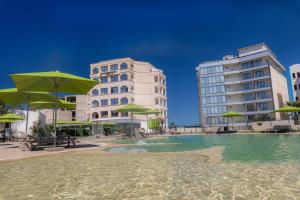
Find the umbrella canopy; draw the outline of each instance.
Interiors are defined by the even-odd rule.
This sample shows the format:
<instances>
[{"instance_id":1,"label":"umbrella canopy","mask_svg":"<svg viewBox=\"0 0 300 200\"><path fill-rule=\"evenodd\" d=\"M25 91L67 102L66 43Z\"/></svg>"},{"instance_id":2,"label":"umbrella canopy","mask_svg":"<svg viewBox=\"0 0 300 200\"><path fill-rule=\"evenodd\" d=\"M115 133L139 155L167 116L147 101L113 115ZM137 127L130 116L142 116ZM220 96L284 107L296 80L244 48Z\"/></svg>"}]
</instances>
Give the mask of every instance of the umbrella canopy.
<instances>
[{"instance_id":1,"label":"umbrella canopy","mask_svg":"<svg viewBox=\"0 0 300 200\"><path fill-rule=\"evenodd\" d=\"M223 114L223 117L235 117L242 116L242 114L237 112L227 112Z\"/></svg>"},{"instance_id":2,"label":"umbrella canopy","mask_svg":"<svg viewBox=\"0 0 300 200\"><path fill-rule=\"evenodd\" d=\"M271 112L300 112L300 108L298 107L288 106L284 106L280 108L273 111Z\"/></svg>"},{"instance_id":3,"label":"umbrella canopy","mask_svg":"<svg viewBox=\"0 0 300 200\"><path fill-rule=\"evenodd\" d=\"M24 117L21 116L13 113L6 113L8 114L1 115L0 118L0 122L5 122L9 123L18 121L23 120L24 120Z\"/></svg>"},{"instance_id":4,"label":"umbrella canopy","mask_svg":"<svg viewBox=\"0 0 300 200\"><path fill-rule=\"evenodd\" d=\"M146 109L148 110L138 112L134 112L134 114L141 115L146 115L157 114L162 113L160 111L152 109Z\"/></svg>"},{"instance_id":5,"label":"umbrella canopy","mask_svg":"<svg viewBox=\"0 0 300 200\"><path fill-rule=\"evenodd\" d=\"M11 76L17 88L21 91L25 91L58 92L72 93L81 94L85 94L89 92L91 88L95 86L99 82L89 79L88 79L70 74L64 73L57 71L51 71L49 72L23 73L24 74L12 74Z\"/></svg>"},{"instance_id":6,"label":"umbrella canopy","mask_svg":"<svg viewBox=\"0 0 300 200\"><path fill-rule=\"evenodd\" d=\"M55 97L50 94L47 92L36 92L20 91L16 88L10 88L8 89L4 89L0 90L0 100L11 106L21 105L23 104L27 104L33 101L54 101Z\"/></svg>"},{"instance_id":7,"label":"umbrella canopy","mask_svg":"<svg viewBox=\"0 0 300 200\"><path fill-rule=\"evenodd\" d=\"M148 108L138 105L134 104L128 104L123 107L117 110L117 112L124 113L129 112L131 113L144 112L148 110Z\"/></svg>"},{"instance_id":8,"label":"umbrella canopy","mask_svg":"<svg viewBox=\"0 0 300 200\"><path fill-rule=\"evenodd\" d=\"M30 108L39 109L50 108L54 108L55 106L55 102L38 101L34 101L36 102L31 102L29 105L32 107ZM76 109L76 103L71 103L71 102L60 99L59 98L57 105L58 108L68 109L72 109L72 110Z\"/></svg>"}]
</instances>

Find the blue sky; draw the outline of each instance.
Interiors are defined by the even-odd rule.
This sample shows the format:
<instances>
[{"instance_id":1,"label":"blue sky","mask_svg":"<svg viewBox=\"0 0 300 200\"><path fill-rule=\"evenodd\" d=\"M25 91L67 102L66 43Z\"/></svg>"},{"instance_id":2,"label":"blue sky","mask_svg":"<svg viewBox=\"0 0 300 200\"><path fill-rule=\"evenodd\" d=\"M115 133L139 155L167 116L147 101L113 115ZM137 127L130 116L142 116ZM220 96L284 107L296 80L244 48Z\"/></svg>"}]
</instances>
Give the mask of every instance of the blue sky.
<instances>
[{"instance_id":1,"label":"blue sky","mask_svg":"<svg viewBox=\"0 0 300 200\"><path fill-rule=\"evenodd\" d=\"M236 49L249 45L262 42L267 43L285 67L300 62L300 1L275 1L254 0L250 1L183 1L169 0L161 1L157 0L147 1L138 0L124 1L86 1L45 0L41 1L23 0L0 0L0 88L14 87L8 75L14 73L38 71L59 70L66 72L88 77L89 71L89 64L103 60L122 57L131 57L137 60L147 61L160 68L167 74L169 119L177 124L193 124L198 123L197 102L197 90L195 68L197 64L204 61L218 59L227 54L236 54Z\"/></svg>"}]
</instances>

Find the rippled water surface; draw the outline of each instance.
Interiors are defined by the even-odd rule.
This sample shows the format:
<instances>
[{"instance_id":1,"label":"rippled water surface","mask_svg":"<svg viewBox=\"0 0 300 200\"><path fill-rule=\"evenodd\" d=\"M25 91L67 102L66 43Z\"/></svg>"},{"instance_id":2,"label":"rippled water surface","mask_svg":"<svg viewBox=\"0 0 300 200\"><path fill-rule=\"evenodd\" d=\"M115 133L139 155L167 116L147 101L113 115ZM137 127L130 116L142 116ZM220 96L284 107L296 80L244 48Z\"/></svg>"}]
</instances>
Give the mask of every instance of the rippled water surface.
<instances>
[{"instance_id":1,"label":"rippled water surface","mask_svg":"<svg viewBox=\"0 0 300 200\"><path fill-rule=\"evenodd\" d=\"M200 156L197 151L185 153L179 152L147 153L139 151L127 153L112 152L71 153L60 155L39 157L9 162L0 162L0 199L109 199L113 200L120 199L179 199L265 199L300 199L300 165L295 158L294 151L300 145L292 142L298 141L298 137L289 137L282 145L270 138L270 142L279 148L271 151L269 146L259 149L261 145L259 141L253 142L241 143L240 148L235 149L231 144L224 145L225 139L221 137L218 139L213 137L206 140L213 140L221 146L225 146L224 157L232 152L236 155L220 163L210 163L206 161L206 157ZM135 148L144 149L154 145L154 149L165 145L168 149L180 144L181 140L190 140L189 136L181 138L169 138L157 141L153 141L161 144L148 144L142 143L134 144ZM234 159L238 154L234 151L241 151L243 146L248 153L250 146L257 149L252 152L275 152L269 159L254 161L252 153L245 159ZM190 150L191 147L181 148L185 150ZM243 140L240 138L233 138L233 140ZM201 140L197 137L191 140ZM259 157L268 154L261 153ZM285 155L291 153L290 158ZM276 156L281 159L272 159Z\"/></svg>"}]
</instances>

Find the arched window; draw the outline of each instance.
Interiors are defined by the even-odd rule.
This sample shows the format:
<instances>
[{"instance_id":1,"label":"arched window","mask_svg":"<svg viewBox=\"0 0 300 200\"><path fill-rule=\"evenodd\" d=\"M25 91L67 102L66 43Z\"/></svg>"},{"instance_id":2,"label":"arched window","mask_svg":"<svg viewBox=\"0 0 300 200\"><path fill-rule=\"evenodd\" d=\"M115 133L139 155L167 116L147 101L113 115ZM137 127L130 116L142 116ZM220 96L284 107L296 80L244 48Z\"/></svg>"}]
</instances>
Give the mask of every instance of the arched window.
<instances>
[{"instance_id":1,"label":"arched window","mask_svg":"<svg viewBox=\"0 0 300 200\"><path fill-rule=\"evenodd\" d=\"M92 107L98 107L99 106L99 102L97 100L93 100L95 101L92 101Z\"/></svg>"},{"instance_id":2,"label":"arched window","mask_svg":"<svg viewBox=\"0 0 300 200\"><path fill-rule=\"evenodd\" d=\"M98 67L94 67L96 68L93 68L92 73L95 74L99 73L99 71Z\"/></svg>"},{"instance_id":3,"label":"arched window","mask_svg":"<svg viewBox=\"0 0 300 200\"><path fill-rule=\"evenodd\" d=\"M92 113L92 119L98 119L99 118L99 114L97 112L93 112L95 113Z\"/></svg>"},{"instance_id":4,"label":"arched window","mask_svg":"<svg viewBox=\"0 0 300 200\"><path fill-rule=\"evenodd\" d=\"M122 98L121 99L121 103L122 105L127 104L128 104L128 98L124 97Z\"/></svg>"},{"instance_id":5,"label":"arched window","mask_svg":"<svg viewBox=\"0 0 300 200\"><path fill-rule=\"evenodd\" d=\"M127 93L128 91L128 87L124 85L124 86L121 87L121 93Z\"/></svg>"},{"instance_id":6,"label":"arched window","mask_svg":"<svg viewBox=\"0 0 300 200\"><path fill-rule=\"evenodd\" d=\"M128 79L128 75L126 74L122 74L120 77L121 81L129 80Z\"/></svg>"},{"instance_id":7,"label":"arched window","mask_svg":"<svg viewBox=\"0 0 300 200\"><path fill-rule=\"evenodd\" d=\"M93 89L92 92L92 96L98 96L99 95L99 91L97 89Z\"/></svg>"},{"instance_id":8,"label":"arched window","mask_svg":"<svg viewBox=\"0 0 300 200\"><path fill-rule=\"evenodd\" d=\"M120 65L120 69L123 70L127 69L128 67L127 63L123 63Z\"/></svg>"}]
</instances>

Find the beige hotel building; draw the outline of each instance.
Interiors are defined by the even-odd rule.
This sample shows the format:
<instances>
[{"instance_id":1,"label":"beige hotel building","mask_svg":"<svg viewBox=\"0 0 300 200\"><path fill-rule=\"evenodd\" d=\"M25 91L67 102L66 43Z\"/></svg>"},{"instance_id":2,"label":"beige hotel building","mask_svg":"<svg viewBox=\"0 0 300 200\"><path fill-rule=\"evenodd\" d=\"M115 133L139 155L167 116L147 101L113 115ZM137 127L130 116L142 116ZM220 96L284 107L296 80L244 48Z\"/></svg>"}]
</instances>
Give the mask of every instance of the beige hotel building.
<instances>
[{"instance_id":1,"label":"beige hotel building","mask_svg":"<svg viewBox=\"0 0 300 200\"><path fill-rule=\"evenodd\" d=\"M278 120L282 119L286 116L280 113L270 114L273 110L283 106L289 100L287 82L285 75L284 77L285 68L266 44L263 43L243 48L238 50L238 56L226 56L221 60L200 63L196 69L198 84L198 95L200 123L203 127L227 127L227 119L221 116L226 112L234 111L242 114L242 116L233 118L235 127L242 129L250 127L252 122L260 115L265 114L273 115L272 117ZM231 125L231 118L228 123Z\"/></svg>"},{"instance_id":2,"label":"beige hotel building","mask_svg":"<svg viewBox=\"0 0 300 200\"><path fill-rule=\"evenodd\" d=\"M147 62L136 61L130 58L122 58L120 59L116 59L99 62L90 65L90 78L100 82L90 91L88 99L87 118L92 121L111 121L117 123L128 123L130 119L127 113L118 113L116 110L127 104L133 103L161 111L160 117L164 119L167 126L167 96L166 77L163 72ZM147 127L146 116L137 116L135 118L135 122L145 128ZM149 115L149 118L154 118L159 116L153 115Z\"/></svg>"}]
</instances>

